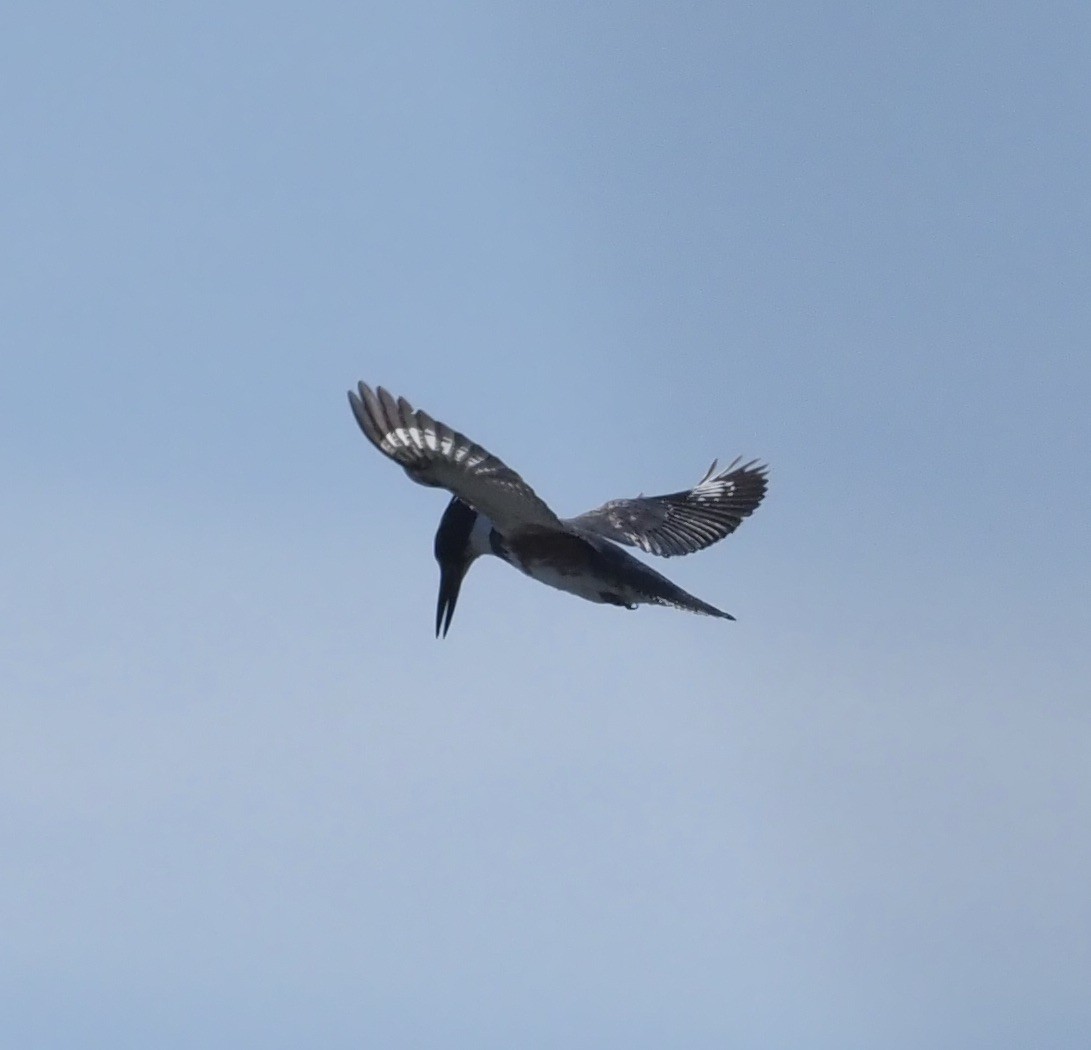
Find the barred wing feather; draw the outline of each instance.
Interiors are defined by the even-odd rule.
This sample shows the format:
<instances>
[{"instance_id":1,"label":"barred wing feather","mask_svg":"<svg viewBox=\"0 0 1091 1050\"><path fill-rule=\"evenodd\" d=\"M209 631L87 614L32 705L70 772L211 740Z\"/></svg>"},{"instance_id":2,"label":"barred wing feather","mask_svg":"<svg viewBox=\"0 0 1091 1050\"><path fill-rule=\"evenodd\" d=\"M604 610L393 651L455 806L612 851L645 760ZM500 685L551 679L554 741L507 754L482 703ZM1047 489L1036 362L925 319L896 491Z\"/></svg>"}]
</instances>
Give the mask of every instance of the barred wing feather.
<instances>
[{"instance_id":1,"label":"barred wing feather","mask_svg":"<svg viewBox=\"0 0 1091 1050\"><path fill-rule=\"evenodd\" d=\"M768 468L756 460L743 464L737 459L725 470L717 474L715 461L700 482L692 489L667 495L611 501L596 509L566 520L565 524L664 557L684 555L701 550L731 534L760 504L766 492Z\"/></svg>"},{"instance_id":2,"label":"barred wing feather","mask_svg":"<svg viewBox=\"0 0 1091 1050\"><path fill-rule=\"evenodd\" d=\"M423 485L444 488L490 519L502 534L530 526L563 528L558 518L519 475L497 458L465 436L410 405L404 398L396 399L381 386L375 391L362 382L348 396L356 420L364 434L379 451L403 467L410 478Z\"/></svg>"}]
</instances>

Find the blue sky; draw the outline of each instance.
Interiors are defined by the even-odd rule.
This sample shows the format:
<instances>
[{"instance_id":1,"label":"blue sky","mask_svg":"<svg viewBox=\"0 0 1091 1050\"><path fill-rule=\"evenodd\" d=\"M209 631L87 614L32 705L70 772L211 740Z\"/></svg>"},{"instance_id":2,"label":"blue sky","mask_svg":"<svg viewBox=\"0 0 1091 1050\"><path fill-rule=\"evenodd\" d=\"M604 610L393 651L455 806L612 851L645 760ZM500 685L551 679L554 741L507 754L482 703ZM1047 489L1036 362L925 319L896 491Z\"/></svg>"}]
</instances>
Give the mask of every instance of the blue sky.
<instances>
[{"instance_id":1,"label":"blue sky","mask_svg":"<svg viewBox=\"0 0 1091 1050\"><path fill-rule=\"evenodd\" d=\"M1091 257L1087 10L1082 4L404 4L13 4L1 15L0 287L0 465L5 481L0 719L0 1035L18 1047L915 1047L1085 1047L1091 1035L1091 690L1089 554ZM763 456L772 466L770 497L724 545L659 568L739 622L595 607L530 583L498 562L474 567L446 642L432 639L437 572L430 547L443 496L411 485L356 432L343 392L358 379L387 385L501 455L562 513L695 482L713 456Z\"/></svg>"}]
</instances>

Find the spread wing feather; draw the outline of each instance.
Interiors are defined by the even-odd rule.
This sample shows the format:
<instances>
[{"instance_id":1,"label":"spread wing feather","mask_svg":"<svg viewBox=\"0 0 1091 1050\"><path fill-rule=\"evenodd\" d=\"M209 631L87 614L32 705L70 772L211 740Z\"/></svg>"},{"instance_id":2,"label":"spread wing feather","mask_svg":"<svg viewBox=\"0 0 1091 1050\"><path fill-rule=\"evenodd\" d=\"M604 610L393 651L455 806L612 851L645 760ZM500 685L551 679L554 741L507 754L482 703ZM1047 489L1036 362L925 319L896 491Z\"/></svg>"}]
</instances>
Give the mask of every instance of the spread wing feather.
<instances>
[{"instance_id":1,"label":"spread wing feather","mask_svg":"<svg viewBox=\"0 0 1091 1050\"><path fill-rule=\"evenodd\" d=\"M502 534L530 526L563 528L558 518L517 473L476 443L420 410L416 410L403 398L396 399L381 386L374 391L362 382L348 396L353 413L363 433L379 451L403 467L410 478L423 485L444 488L490 519Z\"/></svg>"},{"instance_id":2,"label":"spread wing feather","mask_svg":"<svg viewBox=\"0 0 1091 1050\"><path fill-rule=\"evenodd\" d=\"M716 474L716 461L693 489L666 495L611 501L596 509L566 520L567 525L665 557L677 556L699 551L731 534L761 503L767 488L767 467L755 461L741 464L738 458L725 470Z\"/></svg>"}]
</instances>

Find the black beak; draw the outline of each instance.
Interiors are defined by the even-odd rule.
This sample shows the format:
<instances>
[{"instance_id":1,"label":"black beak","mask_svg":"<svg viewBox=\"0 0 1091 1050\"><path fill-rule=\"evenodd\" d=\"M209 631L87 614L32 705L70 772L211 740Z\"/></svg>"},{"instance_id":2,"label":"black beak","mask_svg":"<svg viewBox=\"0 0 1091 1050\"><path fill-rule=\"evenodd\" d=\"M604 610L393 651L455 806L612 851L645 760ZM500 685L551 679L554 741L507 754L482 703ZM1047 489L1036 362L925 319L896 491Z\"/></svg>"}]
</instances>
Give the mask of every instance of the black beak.
<instances>
[{"instance_id":1,"label":"black beak","mask_svg":"<svg viewBox=\"0 0 1091 1050\"><path fill-rule=\"evenodd\" d=\"M442 636L445 637L449 628L457 601L461 585L467 566L449 563L441 565L441 577L436 616L436 638L440 637L442 627Z\"/></svg>"}]
</instances>

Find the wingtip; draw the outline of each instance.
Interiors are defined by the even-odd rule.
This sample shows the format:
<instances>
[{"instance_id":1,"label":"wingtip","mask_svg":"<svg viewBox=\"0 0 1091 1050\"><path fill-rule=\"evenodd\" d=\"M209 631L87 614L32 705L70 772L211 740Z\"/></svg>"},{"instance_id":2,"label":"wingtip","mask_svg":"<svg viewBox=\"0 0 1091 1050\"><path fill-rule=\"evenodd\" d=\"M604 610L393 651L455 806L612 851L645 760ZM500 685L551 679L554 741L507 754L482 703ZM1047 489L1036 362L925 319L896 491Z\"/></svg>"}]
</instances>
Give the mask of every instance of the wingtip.
<instances>
[{"instance_id":1,"label":"wingtip","mask_svg":"<svg viewBox=\"0 0 1091 1050\"><path fill-rule=\"evenodd\" d=\"M348 390L349 404L358 426L371 443L381 450L383 438L382 428L384 424L378 402L370 387L360 380L356 391Z\"/></svg>"},{"instance_id":2,"label":"wingtip","mask_svg":"<svg viewBox=\"0 0 1091 1050\"><path fill-rule=\"evenodd\" d=\"M723 481L733 474L755 474L768 477L770 467L760 457L743 462L743 456L736 456L724 469L714 474L715 469L717 465L716 461L699 484L703 484L709 481Z\"/></svg>"},{"instance_id":3,"label":"wingtip","mask_svg":"<svg viewBox=\"0 0 1091 1050\"><path fill-rule=\"evenodd\" d=\"M366 413L364 403L355 391L351 389L347 391L347 395L350 408L359 425L364 428L364 420Z\"/></svg>"}]
</instances>

